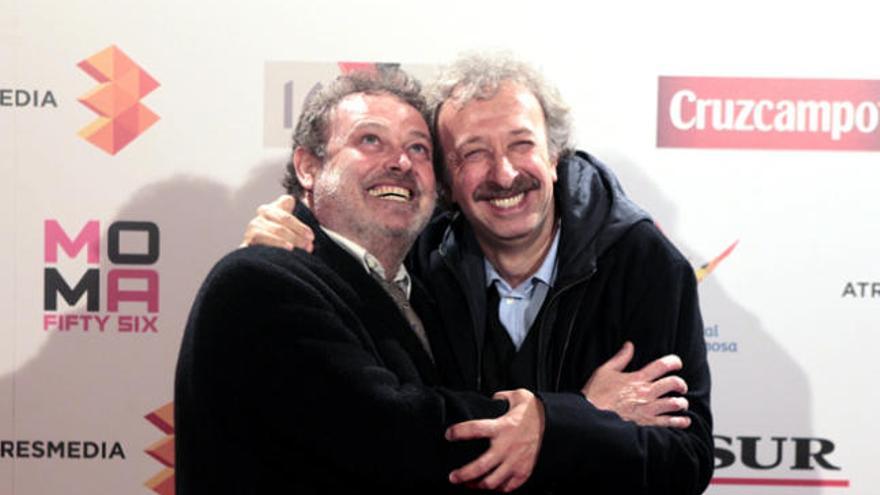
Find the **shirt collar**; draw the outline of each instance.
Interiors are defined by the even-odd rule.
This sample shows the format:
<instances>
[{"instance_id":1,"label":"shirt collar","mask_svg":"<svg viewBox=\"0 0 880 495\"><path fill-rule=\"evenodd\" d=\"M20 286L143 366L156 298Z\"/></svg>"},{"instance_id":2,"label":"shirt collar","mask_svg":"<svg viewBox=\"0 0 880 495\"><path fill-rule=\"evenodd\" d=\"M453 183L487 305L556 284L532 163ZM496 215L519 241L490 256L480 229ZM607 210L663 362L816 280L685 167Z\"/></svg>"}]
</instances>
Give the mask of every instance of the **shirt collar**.
<instances>
[{"instance_id":1,"label":"shirt collar","mask_svg":"<svg viewBox=\"0 0 880 495\"><path fill-rule=\"evenodd\" d=\"M362 246L338 233L321 225L321 228L329 237L347 252L353 256L361 263L368 274L374 272L384 279L386 278L384 268L380 262ZM406 295L409 299L411 290L411 278L402 262L392 282L398 286Z\"/></svg>"},{"instance_id":2,"label":"shirt collar","mask_svg":"<svg viewBox=\"0 0 880 495\"><path fill-rule=\"evenodd\" d=\"M506 281L500 276L494 267L488 260L484 258L484 268L485 272L486 286L489 287L496 281L508 292L517 292L529 289L536 283L540 282L552 287L555 281L557 271L556 266L559 239L561 229L556 227L553 241L542 263L536 272L518 287L514 288L510 288Z\"/></svg>"}]
</instances>

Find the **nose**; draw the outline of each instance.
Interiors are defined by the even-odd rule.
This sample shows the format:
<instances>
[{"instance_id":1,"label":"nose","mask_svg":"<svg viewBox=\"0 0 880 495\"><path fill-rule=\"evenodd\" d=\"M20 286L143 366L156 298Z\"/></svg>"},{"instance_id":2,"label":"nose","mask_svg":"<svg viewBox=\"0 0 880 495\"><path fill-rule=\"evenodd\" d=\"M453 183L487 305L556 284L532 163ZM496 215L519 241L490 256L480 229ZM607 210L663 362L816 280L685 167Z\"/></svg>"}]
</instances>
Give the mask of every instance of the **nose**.
<instances>
[{"instance_id":1,"label":"nose","mask_svg":"<svg viewBox=\"0 0 880 495\"><path fill-rule=\"evenodd\" d=\"M388 169L405 173L412 168L412 162L406 150L401 150L401 151L394 153L389 157L387 165Z\"/></svg>"},{"instance_id":2,"label":"nose","mask_svg":"<svg viewBox=\"0 0 880 495\"><path fill-rule=\"evenodd\" d=\"M506 155L502 154L491 164L488 178L503 188L507 188L511 187L518 173L518 172Z\"/></svg>"}]
</instances>

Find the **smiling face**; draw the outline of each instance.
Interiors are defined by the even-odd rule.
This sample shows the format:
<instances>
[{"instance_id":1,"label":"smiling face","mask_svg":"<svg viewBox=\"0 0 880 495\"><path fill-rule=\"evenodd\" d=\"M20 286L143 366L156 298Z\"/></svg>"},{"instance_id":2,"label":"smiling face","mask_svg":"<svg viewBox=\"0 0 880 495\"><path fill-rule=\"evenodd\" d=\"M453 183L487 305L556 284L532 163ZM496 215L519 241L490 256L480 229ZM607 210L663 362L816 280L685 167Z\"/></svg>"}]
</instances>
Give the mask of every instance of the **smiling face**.
<instances>
[{"instance_id":1,"label":"smiling face","mask_svg":"<svg viewBox=\"0 0 880 495\"><path fill-rule=\"evenodd\" d=\"M436 195L429 130L422 116L416 109L392 95L355 93L340 100L331 114L324 162L301 147L293 154L298 179L307 193L307 200L315 216L321 224L358 243L374 254L390 242L403 241L411 243L429 220L434 207Z\"/></svg>"},{"instance_id":2,"label":"smiling face","mask_svg":"<svg viewBox=\"0 0 880 495\"><path fill-rule=\"evenodd\" d=\"M555 158L549 155L545 119L539 102L531 92L515 82L507 81L502 83L494 96L486 100L474 99L462 105L456 103L454 97L443 104L438 117L438 128L446 162L452 200L459 205L474 230L476 236L484 250L495 250L547 241L552 236L554 219L553 185L557 178Z\"/></svg>"}]
</instances>

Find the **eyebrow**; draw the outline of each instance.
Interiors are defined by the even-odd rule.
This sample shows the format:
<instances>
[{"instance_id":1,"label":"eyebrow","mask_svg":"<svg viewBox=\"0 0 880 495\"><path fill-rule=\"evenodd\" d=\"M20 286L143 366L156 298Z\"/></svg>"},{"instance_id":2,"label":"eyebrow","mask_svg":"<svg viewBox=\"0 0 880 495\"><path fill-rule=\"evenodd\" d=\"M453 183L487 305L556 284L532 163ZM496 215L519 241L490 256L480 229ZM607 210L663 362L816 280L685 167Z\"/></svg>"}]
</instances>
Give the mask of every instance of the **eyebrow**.
<instances>
[{"instance_id":1,"label":"eyebrow","mask_svg":"<svg viewBox=\"0 0 880 495\"><path fill-rule=\"evenodd\" d=\"M362 121L355 124L351 129L350 134L354 134L358 131L365 129L371 129L388 130L390 126L373 121Z\"/></svg>"},{"instance_id":2,"label":"eyebrow","mask_svg":"<svg viewBox=\"0 0 880 495\"><path fill-rule=\"evenodd\" d=\"M534 134L532 130L527 128L519 128L510 132L509 134L513 136L528 135L532 135Z\"/></svg>"},{"instance_id":3,"label":"eyebrow","mask_svg":"<svg viewBox=\"0 0 880 495\"><path fill-rule=\"evenodd\" d=\"M473 143L480 142L484 141L485 139L481 136L472 136L467 139L461 142L457 143L455 143L455 148L457 149L468 145Z\"/></svg>"},{"instance_id":4,"label":"eyebrow","mask_svg":"<svg viewBox=\"0 0 880 495\"><path fill-rule=\"evenodd\" d=\"M460 148L473 143L485 141L484 137L478 135L476 136L472 136L461 142L456 144L455 148ZM508 132L508 135L513 136L521 136L526 135L530 136L534 135L533 130L525 127L521 127Z\"/></svg>"},{"instance_id":5,"label":"eyebrow","mask_svg":"<svg viewBox=\"0 0 880 495\"><path fill-rule=\"evenodd\" d=\"M390 131L391 127L385 124L373 121L362 121L354 125L350 131L349 136L353 135L360 131L365 130L373 129L377 130ZM408 133L409 136L415 136L426 140L430 142L432 137L428 134L418 130L413 130Z\"/></svg>"},{"instance_id":6,"label":"eyebrow","mask_svg":"<svg viewBox=\"0 0 880 495\"><path fill-rule=\"evenodd\" d=\"M430 135L421 131L417 130L414 130L409 132L410 137L411 136L415 136L424 139L428 141L432 141Z\"/></svg>"}]
</instances>

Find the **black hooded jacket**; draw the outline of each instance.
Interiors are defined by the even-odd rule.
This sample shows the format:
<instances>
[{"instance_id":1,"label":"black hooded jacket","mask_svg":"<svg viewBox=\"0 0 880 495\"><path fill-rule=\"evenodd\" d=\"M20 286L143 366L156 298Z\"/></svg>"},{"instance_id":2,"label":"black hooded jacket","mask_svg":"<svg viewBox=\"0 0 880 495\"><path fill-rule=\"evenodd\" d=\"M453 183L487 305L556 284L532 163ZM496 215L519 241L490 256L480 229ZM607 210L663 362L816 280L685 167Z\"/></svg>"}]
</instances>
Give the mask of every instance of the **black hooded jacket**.
<instances>
[{"instance_id":1,"label":"black hooded jacket","mask_svg":"<svg viewBox=\"0 0 880 495\"><path fill-rule=\"evenodd\" d=\"M579 152L558 162L555 198L561 229L556 279L530 332L538 331L537 390L545 405L546 425L540 460L528 486L538 491L593 493L698 494L706 488L713 471L712 418L709 405L710 379L693 267L652 223L648 215L625 196L616 178L605 166L586 153ZM435 357L446 386L480 390L481 356L487 309L482 252L469 225L460 214L450 213L432 220L411 254L410 269L425 282L438 307L444 333L433 340L444 340L444 346L435 345ZM681 357L685 367L678 373L688 384L690 428L683 430L640 426L592 406L579 392L596 368L613 356L628 339L636 345L629 372L671 352Z\"/></svg>"}]
</instances>

